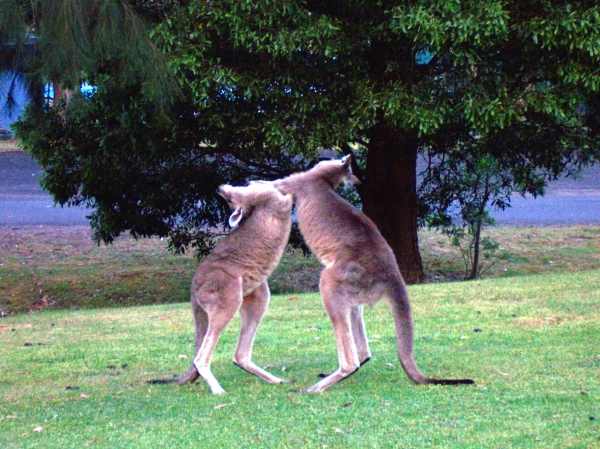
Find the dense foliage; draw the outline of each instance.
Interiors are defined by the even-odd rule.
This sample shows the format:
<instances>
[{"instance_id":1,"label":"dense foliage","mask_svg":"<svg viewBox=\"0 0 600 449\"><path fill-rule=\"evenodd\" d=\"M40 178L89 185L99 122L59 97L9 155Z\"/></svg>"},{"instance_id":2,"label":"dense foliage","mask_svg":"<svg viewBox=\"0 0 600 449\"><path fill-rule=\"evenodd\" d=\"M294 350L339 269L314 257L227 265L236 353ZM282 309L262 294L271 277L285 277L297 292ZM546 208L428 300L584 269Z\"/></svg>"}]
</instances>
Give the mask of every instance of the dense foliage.
<instances>
[{"instance_id":1,"label":"dense foliage","mask_svg":"<svg viewBox=\"0 0 600 449\"><path fill-rule=\"evenodd\" d=\"M410 283L423 279L417 239L417 222L448 225L452 205L470 203L465 198L477 196L478 182L463 182L463 176L476 177L478 168L487 167L484 175L497 187L487 196L492 205L506 206L511 192L542 194L546 181L598 159L600 135L600 8L595 1L565 1L537 0L532 2L417 0L407 2L242 0L204 1L191 0L160 9L151 19L151 43L163 53L180 90L167 109L148 93L146 72L127 71L126 57L116 53L78 73L99 88L94 97L47 109L31 109L18 128L19 135L46 169L45 187L61 202L87 202L95 208L94 226L100 239L108 240L127 229L138 235L169 235L184 244L198 236L203 243L203 229L220 221L223 207L212 194L219 181L238 182L250 177L276 177L307 165L322 147L334 147L357 155L357 173L365 181L359 191L365 212L375 221L395 252L403 273ZM417 157L421 153L430 161L419 186L417 182Z\"/></svg>"},{"instance_id":2,"label":"dense foliage","mask_svg":"<svg viewBox=\"0 0 600 449\"><path fill-rule=\"evenodd\" d=\"M77 89L80 83L87 81L95 74L109 72L123 85L141 81L146 95L160 100L173 94L174 85L162 54L150 40L148 34L151 24L159 22L177 4L172 0L134 0L130 1L108 0L3 0L0 9L0 71L7 71L24 77L30 85L34 101L40 102L40 84L51 82L62 89Z\"/></svg>"}]
</instances>

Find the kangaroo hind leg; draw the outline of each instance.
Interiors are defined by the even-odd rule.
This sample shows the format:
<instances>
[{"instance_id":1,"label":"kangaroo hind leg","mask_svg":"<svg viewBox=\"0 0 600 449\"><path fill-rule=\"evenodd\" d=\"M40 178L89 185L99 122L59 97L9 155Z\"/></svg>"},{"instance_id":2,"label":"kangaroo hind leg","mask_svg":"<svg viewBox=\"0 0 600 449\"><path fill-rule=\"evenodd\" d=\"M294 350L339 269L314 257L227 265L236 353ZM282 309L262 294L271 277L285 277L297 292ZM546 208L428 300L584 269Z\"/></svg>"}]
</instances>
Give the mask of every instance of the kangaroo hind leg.
<instances>
[{"instance_id":1,"label":"kangaroo hind leg","mask_svg":"<svg viewBox=\"0 0 600 449\"><path fill-rule=\"evenodd\" d=\"M192 308L195 326L195 348L194 359L199 351L207 331L208 325L208 315L198 303L193 298L192 303ZM187 373L177 379L177 383L181 384L186 383L193 383L200 377L196 367L193 362Z\"/></svg>"},{"instance_id":2,"label":"kangaroo hind leg","mask_svg":"<svg viewBox=\"0 0 600 449\"><path fill-rule=\"evenodd\" d=\"M325 309L329 316L334 332L338 354L339 365L338 369L314 385L304 390L307 392L321 392L351 375L360 367L360 363L358 353L353 334L352 323L352 309L342 292L336 290L337 281L335 277L329 274L327 268L321 275L320 289Z\"/></svg>"},{"instance_id":3,"label":"kangaroo hind leg","mask_svg":"<svg viewBox=\"0 0 600 449\"><path fill-rule=\"evenodd\" d=\"M192 308L195 326L195 351L194 356L196 356L201 346L208 327L208 315L196 301L194 296L192 296ZM151 380L147 383L156 384L160 384L179 383L177 384L191 383L195 382L200 376L193 362L192 362L191 366L187 372L178 378L162 379Z\"/></svg>"},{"instance_id":4,"label":"kangaroo hind leg","mask_svg":"<svg viewBox=\"0 0 600 449\"><path fill-rule=\"evenodd\" d=\"M364 306L362 304L351 308L351 316L352 332L356 346L360 365L363 365L370 360L371 354L368 343L363 313Z\"/></svg>"},{"instance_id":5,"label":"kangaroo hind leg","mask_svg":"<svg viewBox=\"0 0 600 449\"><path fill-rule=\"evenodd\" d=\"M241 320L241 328L233 360L237 366L269 383L283 383L285 381L269 373L252 362L252 350L256 333L262 318L266 312L270 298L270 294L267 282L265 280L259 287L244 297L240 310Z\"/></svg>"},{"instance_id":6,"label":"kangaroo hind leg","mask_svg":"<svg viewBox=\"0 0 600 449\"><path fill-rule=\"evenodd\" d=\"M194 365L198 373L208 384L213 394L224 394L225 390L220 385L210 369L210 364L212 355L220 337L224 329L234 317L242 303L242 296L241 279L229 285L220 292L209 295L203 298L201 304L208 316L208 326L200 347L194 359Z\"/></svg>"},{"instance_id":7,"label":"kangaroo hind leg","mask_svg":"<svg viewBox=\"0 0 600 449\"><path fill-rule=\"evenodd\" d=\"M369 348L363 314L363 304L356 306L351 308L351 317L350 315L351 323L352 333L357 350L358 358L361 367L371 359L371 353ZM323 378L328 377L332 373L320 373L318 377Z\"/></svg>"}]
</instances>

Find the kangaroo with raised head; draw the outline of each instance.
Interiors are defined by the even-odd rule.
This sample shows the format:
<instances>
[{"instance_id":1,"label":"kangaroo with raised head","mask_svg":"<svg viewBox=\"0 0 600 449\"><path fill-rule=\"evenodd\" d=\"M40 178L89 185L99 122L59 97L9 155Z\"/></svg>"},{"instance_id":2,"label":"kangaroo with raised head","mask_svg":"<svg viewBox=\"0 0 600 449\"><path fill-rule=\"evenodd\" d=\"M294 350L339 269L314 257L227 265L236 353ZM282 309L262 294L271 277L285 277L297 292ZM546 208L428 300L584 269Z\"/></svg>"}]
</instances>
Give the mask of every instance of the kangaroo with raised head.
<instances>
[{"instance_id":1,"label":"kangaroo with raised head","mask_svg":"<svg viewBox=\"0 0 600 449\"><path fill-rule=\"evenodd\" d=\"M210 370L211 357L221 333L240 309L241 328L233 359L236 365L270 383L283 383L284 381L255 365L251 360L254 338L261 320L267 309L270 295L266 279L278 265L289 237L291 226L292 197L281 193L269 184L253 184L245 187L220 186L218 192L229 204L233 211L228 224L236 228L220 241L201 263L192 281L191 300L195 326L195 338L196 352L194 360L188 372L179 378L148 381L152 383L181 383L194 382L200 376L206 380L213 394L226 393Z\"/></svg>"},{"instance_id":2,"label":"kangaroo with raised head","mask_svg":"<svg viewBox=\"0 0 600 449\"><path fill-rule=\"evenodd\" d=\"M337 194L335 189L341 182L354 184L359 181L352 173L350 155L340 160L323 161L310 170L271 182L282 194L292 194L296 206L299 228L308 246L324 266L320 279L319 287L324 305L333 327L338 352L339 368L305 391L310 392L321 392L354 373L359 367L370 359L371 355L367 340L362 310L362 304L374 305L382 298L386 298L390 305L395 325L399 360L408 377L417 384L473 384L471 379L432 379L421 373L413 358L413 319L407 291L393 252L372 221L365 215Z\"/></svg>"}]
</instances>

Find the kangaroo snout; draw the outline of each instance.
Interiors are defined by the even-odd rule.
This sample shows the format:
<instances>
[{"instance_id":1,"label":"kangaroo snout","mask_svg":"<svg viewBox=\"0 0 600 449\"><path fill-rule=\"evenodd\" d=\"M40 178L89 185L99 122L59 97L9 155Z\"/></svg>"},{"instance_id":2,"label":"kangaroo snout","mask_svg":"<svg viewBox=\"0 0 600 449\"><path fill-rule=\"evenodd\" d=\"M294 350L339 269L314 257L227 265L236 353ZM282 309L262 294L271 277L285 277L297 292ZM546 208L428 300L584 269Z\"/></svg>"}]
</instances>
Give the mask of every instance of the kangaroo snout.
<instances>
[{"instance_id":1,"label":"kangaroo snout","mask_svg":"<svg viewBox=\"0 0 600 449\"><path fill-rule=\"evenodd\" d=\"M229 185L225 184L220 186L217 189L217 193L222 197L229 202L232 200L232 193L233 187Z\"/></svg>"}]
</instances>

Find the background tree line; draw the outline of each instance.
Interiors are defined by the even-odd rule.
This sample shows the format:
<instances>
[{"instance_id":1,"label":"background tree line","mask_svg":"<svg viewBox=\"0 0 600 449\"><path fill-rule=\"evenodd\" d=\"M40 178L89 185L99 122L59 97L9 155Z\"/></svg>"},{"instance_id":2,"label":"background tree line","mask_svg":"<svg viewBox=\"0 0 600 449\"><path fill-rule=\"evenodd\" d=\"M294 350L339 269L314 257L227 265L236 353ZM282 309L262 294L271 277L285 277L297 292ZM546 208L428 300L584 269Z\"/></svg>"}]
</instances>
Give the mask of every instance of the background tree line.
<instances>
[{"instance_id":1,"label":"background tree line","mask_svg":"<svg viewBox=\"0 0 600 449\"><path fill-rule=\"evenodd\" d=\"M253 178L276 178L314 163L320 148L333 148L356 155L355 173L364 181L357 191L364 212L372 218L394 250L405 279L412 283L424 280L416 233L420 224L449 228L453 224L481 230L487 206L507 207L512 193L542 195L547 181L591 163L600 156L600 8L596 1L539 1L523 2L458 0L388 1L185 0L129 1L72 0L38 1L5 0L0 11L0 69L18 70L36 83L50 81L75 92L71 99L50 107L34 102L16 127L17 135L45 169L43 185L60 204L85 204L93 209L92 225L97 239L109 242L126 230L137 236L166 235L175 250L192 246L206 252L227 210L213 192L223 182L240 183ZM87 97L76 92L82 80L95 86L95 93ZM423 173L416 173L419 154L429 162Z\"/></svg>"}]
</instances>

